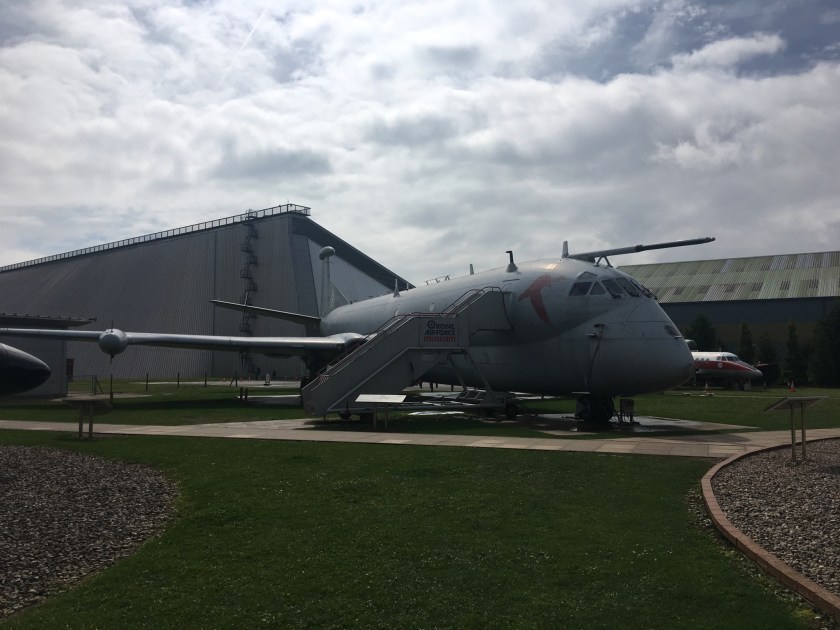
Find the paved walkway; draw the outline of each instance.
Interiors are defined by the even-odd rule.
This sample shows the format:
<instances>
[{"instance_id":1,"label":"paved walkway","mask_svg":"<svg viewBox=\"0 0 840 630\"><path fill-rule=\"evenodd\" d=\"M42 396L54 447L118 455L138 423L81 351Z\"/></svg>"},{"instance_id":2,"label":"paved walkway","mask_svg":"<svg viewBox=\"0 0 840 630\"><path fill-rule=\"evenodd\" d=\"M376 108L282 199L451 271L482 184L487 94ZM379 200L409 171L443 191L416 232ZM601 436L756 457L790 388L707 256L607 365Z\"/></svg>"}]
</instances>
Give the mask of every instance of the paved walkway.
<instances>
[{"instance_id":1,"label":"paved walkway","mask_svg":"<svg viewBox=\"0 0 840 630\"><path fill-rule=\"evenodd\" d=\"M323 430L311 429L311 420L276 420L233 423L167 426L94 423L95 434L145 435L326 442L346 442L376 444L442 446L633 454L663 455L708 458L724 458L768 447L790 444L790 431L698 434L679 436L657 437L654 432L606 439L558 438L527 438L515 437L413 434L391 432ZM0 429L76 432L79 426L73 423L0 420ZM807 432L807 439L840 438L840 428L827 429L812 429ZM646 418L639 418L643 427Z\"/></svg>"}]
</instances>

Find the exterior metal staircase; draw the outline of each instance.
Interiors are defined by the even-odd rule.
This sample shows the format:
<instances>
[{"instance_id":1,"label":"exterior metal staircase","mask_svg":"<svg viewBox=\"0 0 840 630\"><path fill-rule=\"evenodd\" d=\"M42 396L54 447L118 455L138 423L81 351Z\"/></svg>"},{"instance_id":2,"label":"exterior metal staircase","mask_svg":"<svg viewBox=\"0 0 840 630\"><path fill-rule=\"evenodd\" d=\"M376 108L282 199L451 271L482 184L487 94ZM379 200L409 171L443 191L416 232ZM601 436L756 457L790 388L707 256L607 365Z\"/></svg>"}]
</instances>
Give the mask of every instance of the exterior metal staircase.
<instances>
[{"instance_id":1,"label":"exterior metal staircase","mask_svg":"<svg viewBox=\"0 0 840 630\"><path fill-rule=\"evenodd\" d=\"M355 401L359 394L396 394L417 381L436 366L452 365L452 356L463 355L472 363L469 353L470 338L478 331L504 331L512 328L504 304L506 294L496 288L485 288L465 294L441 313L416 313L396 316L373 333L361 344L329 365L301 391L305 411L311 415L323 416L330 412L347 413L361 408Z\"/></svg>"},{"instance_id":2,"label":"exterior metal staircase","mask_svg":"<svg viewBox=\"0 0 840 630\"><path fill-rule=\"evenodd\" d=\"M250 209L243 220L247 233L240 249L244 257L244 265L240 272L240 277L245 281L245 290L240 299L240 304L252 305L251 296L257 292L257 286L253 276L253 268L258 265L254 241L259 238L254 221L258 216ZM245 377L252 378L256 371L256 367L249 352L245 351L240 353L243 375ZM257 316L247 311L243 311L239 327L240 332L248 336L253 336L252 322Z\"/></svg>"}]
</instances>

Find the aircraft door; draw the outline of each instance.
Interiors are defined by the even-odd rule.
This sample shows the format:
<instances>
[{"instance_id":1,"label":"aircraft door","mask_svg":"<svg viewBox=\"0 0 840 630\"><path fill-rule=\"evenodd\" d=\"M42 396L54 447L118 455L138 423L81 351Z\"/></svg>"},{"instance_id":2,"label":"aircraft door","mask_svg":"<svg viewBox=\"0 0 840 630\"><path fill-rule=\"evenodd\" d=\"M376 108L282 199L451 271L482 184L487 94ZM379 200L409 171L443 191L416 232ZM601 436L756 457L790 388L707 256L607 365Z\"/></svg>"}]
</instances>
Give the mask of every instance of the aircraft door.
<instances>
[{"instance_id":1,"label":"aircraft door","mask_svg":"<svg viewBox=\"0 0 840 630\"><path fill-rule=\"evenodd\" d=\"M591 339L582 333L574 335L565 335L558 340L558 356L557 369L554 377L561 389L568 391L586 392L590 391L594 360L598 351L598 341Z\"/></svg>"}]
</instances>

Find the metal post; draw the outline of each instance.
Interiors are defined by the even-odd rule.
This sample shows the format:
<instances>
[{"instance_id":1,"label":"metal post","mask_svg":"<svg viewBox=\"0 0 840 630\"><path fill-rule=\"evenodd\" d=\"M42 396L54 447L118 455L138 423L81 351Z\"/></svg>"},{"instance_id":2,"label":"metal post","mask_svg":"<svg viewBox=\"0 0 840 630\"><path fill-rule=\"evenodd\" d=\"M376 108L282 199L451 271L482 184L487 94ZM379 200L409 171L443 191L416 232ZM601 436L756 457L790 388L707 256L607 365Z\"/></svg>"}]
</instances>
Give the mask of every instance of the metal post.
<instances>
[{"instance_id":1,"label":"metal post","mask_svg":"<svg viewBox=\"0 0 840 630\"><path fill-rule=\"evenodd\" d=\"M145 390L146 391L148 391L149 383L149 374L147 371L146 375Z\"/></svg>"},{"instance_id":2,"label":"metal post","mask_svg":"<svg viewBox=\"0 0 840 630\"><path fill-rule=\"evenodd\" d=\"M790 408L790 417L791 439L791 462L796 464L795 437L795 417L793 407L792 405Z\"/></svg>"},{"instance_id":3,"label":"metal post","mask_svg":"<svg viewBox=\"0 0 840 630\"><path fill-rule=\"evenodd\" d=\"M806 459L806 432L804 414L804 405L800 405L801 421L802 445L802 457L803 463Z\"/></svg>"},{"instance_id":4,"label":"metal post","mask_svg":"<svg viewBox=\"0 0 840 630\"><path fill-rule=\"evenodd\" d=\"M113 399L114 395L113 390L113 374L112 372L110 376L109 395L109 400L112 405L113 403ZM91 425L92 423L92 412L91 414Z\"/></svg>"},{"instance_id":5,"label":"metal post","mask_svg":"<svg viewBox=\"0 0 840 630\"><path fill-rule=\"evenodd\" d=\"M176 382L176 389L179 389L180 387L180 372L177 373Z\"/></svg>"},{"instance_id":6,"label":"metal post","mask_svg":"<svg viewBox=\"0 0 840 630\"><path fill-rule=\"evenodd\" d=\"M207 378L208 380L207 372L205 372L204 379L204 386L206 389L207 385Z\"/></svg>"}]
</instances>

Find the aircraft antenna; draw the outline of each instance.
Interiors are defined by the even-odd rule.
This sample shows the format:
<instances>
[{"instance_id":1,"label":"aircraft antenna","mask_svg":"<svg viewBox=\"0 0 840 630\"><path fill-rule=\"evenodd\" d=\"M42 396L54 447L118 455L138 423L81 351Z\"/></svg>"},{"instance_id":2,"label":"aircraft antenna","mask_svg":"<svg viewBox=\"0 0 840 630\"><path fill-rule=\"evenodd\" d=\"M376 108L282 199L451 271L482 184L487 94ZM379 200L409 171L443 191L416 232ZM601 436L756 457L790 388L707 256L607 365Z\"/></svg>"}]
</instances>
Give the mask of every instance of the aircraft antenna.
<instances>
[{"instance_id":1,"label":"aircraft antenna","mask_svg":"<svg viewBox=\"0 0 840 630\"><path fill-rule=\"evenodd\" d=\"M508 272L512 272L517 271L518 268L514 261L513 250L505 250L509 255L509 263L506 270Z\"/></svg>"}]
</instances>

